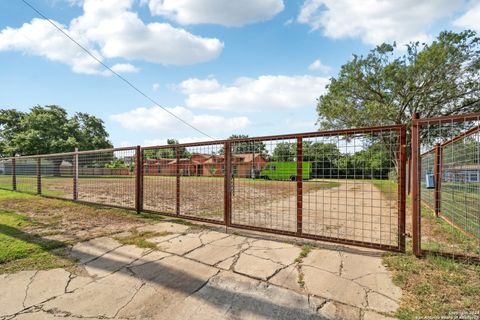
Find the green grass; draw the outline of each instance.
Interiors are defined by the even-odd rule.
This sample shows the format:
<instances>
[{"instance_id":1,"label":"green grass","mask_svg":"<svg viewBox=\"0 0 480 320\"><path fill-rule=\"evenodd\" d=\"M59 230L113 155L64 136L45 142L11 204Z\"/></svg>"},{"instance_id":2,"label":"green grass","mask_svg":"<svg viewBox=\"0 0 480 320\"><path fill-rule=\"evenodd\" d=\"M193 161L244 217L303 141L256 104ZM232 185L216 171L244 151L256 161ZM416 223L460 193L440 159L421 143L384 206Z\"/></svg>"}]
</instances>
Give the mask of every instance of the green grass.
<instances>
[{"instance_id":1,"label":"green grass","mask_svg":"<svg viewBox=\"0 0 480 320\"><path fill-rule=\"evenodd\" d=\"M405 254L388 254L383 259L384 263L393 274L393 282L403 290L401 304L395 315L399 319L405 320L416 319L423 316L444 316L453 311L478 311L478 299L480 295L480 265L468 264L441 257L431 256L420 259L416 258L410 250Z\"/></svg>"},{"instance_id":2,"label":"green grass","mask_svg":"<svg viewBox=\"0 0 480 320\"><path fill-rule=\"evenodd\" d=\"M38 236L30 234L22 230L35 224L27 218L18 214L4 211L0 211L0 273L11 272L28 269L45 269L70 266L72 262L64 258L62 250L65 246L63 242L43 239ZM0 197L3 197L4 192L0 190Z\"/></svg>"},{"instance_id":3,"label":"green grass","mask_svg":"<svg viewBox=\"0 0 480 320\"><path fill-rule=\"evenodd\" d=\"M156 244L151 242L147 241L147 239L155 237L166 236L172 234L169 232L160 232L146 231L140 232L133 230L129 236L123 237L115 237L116 240L125 245L134 245L138 247L145 248L149 248L153 249L156 248Z\"/></svg>"}]
</instances>

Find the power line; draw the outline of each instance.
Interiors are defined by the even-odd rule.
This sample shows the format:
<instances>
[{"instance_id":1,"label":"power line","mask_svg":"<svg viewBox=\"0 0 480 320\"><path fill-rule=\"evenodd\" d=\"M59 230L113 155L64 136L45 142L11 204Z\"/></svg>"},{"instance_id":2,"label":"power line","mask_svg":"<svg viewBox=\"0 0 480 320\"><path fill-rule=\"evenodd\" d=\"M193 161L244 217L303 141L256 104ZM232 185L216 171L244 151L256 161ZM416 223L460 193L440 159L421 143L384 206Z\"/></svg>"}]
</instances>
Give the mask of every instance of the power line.
<instances>
[{"instance_id":1,"label":"power line","mask_svg":"<svg viewBox=\"0 0 480 320\"><path fill-rule=\"evenodd\" d=\"M156 101L134 85L128 80L112 69L98 58L86 48L78 42L72 37L58 26L35 7L25 0L21 0L24 4L28 6L40 16L46 20L64 35L73 42L91 57L129 86L136 91L141 95L154 104L162 109L169 114L189 127L195 130L201 134L213 140L216 140L214 138L203 131L197 128L161 105Z\"/></svg>"}]
</instances>

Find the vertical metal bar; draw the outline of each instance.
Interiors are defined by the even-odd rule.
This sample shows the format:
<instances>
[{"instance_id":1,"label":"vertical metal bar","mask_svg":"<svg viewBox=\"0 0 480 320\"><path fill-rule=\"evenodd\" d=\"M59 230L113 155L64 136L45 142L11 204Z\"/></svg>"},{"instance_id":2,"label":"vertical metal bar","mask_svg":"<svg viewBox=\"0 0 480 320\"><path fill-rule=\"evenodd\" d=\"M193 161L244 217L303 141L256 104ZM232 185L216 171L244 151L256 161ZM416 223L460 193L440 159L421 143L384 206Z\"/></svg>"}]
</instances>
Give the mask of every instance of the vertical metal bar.
<instances>
[{"instance_id":1,"label":"vertical metal bar","mask_svg":"<svg viewBox=\"0 0 480 320\"><path fill-rule=\"evenodd\" d=\"M78 186L79 166L79 161L78 148L75 148L75 151L73 161L74 162L73 167L73 199L74 201L78 200Z\"/></svg>"},{"instance_id":2,"label":"vertical metal bar","mask_svg":"<svg viewBox=\"0 0 480 320\"><path fill-rule=\"evenodd\" d=\"M413 251L416 256L421 256L421 207L420 200L421 202L420 192L419 173L421 169L420 167L419 154L420 150L419 141L419 127L418 120L419 116L416 112L412 118L412 124L411 143L412 151L411 149L412 159L412 223Z\"/></svg>"},{"instance_id":3,"label":"vertical metal bar","mask_svg":"<svg viewBox=\"0 0 480 320\"><path fill-rule=\"evenodd\" d=\"M399 201L398 224L398 243L400 252L405 252L406 220L406 168L406 127L402 127L400 134L399 155L398 159L399 163L398 184L398 197Z\"/></svg>"},{"instance_id":4,"label":"vertical metal bar","mask_svg":"<svg viewBox=\"0 0 480 320\"><path fill-rule=\"evenodd\" d=\"M41 195L42 191L42 187L41 172L41 157L38 157L36 162L36 166L37 184L37 194L40 195Z\"/></svg>"},{"instance_id":5,"label":"vertical metal bar","mask_svg":"<svg viewBox=\"0 0 480 320\"><path fill-rule=\"evenodd\" d=\"M12 160L12 190L15 191L17 190L17 186L16 171L16 160L14 157Z\"/></svg>"},{"instance_id":6,"label":"vertical metal bar","mask_svg":"<svg viewBox=\"0 0 480 320\"><path fill-rule=\"evenodd\" d=\"M440 212L440 206L441 202L440 195L441 173L441 156L442 148L441 146L438 142L435 146L434 169L434 208L435 214L438 218L438 216Z\"/></svg>"},{"instance_id":7,"label":"vertical metal bar","mask_svg":"<svg viewBox=\"0 0 480 320\"><path fill-rule=\"evenodd\" d=\"M408 176L407 182L407 186L408 190L407 191L409 196L411 194L411 190L412 178L411 180L412 174L412 162L411 155L408 159L408 167L407 178Z\"/></svg>"},{"instance_id":8,"label":"vertical metal bar","mask_svg":"<svg viewBox=\"0 0 480 320\"><path fill-rule=\"evenodd\" d=\"M179 215L180 213L180 167L180 151L178 147L175 148L176 158L176 215Z\"/></svg>"},{"instance_id":9,"label":"vertical metal bar","mask_svg":"<svg viewBox=\"0 0 480 320\"><path fill-rule=\"evenodd\" d=\"M137 213L141 212L143 208L142 197L142 178L141 180L142 175L143 163L141 151L141 147L140 146L136 146L135 157L136 155L135 180L135 208Z\"/></svg>"},{"instance_id":10,"label":"vertical metal bar","mask_svg":"<svg viewBox=\"0 0 480 320\"><path fill-rule=\"evenodd\" d=\"M303 165L302 167L303 159L303 155L302 144L303 140L302 137L298 137L297 140L296 161L297 165L297 174L296 178L297 186L297 200L296 204L297 218L297 234L300 235L302 234L303 224L303 216L302 218L303 210Z\"/></svg>"},{"instance_id":11,"label":"vertical metal bar","mask_svg":"<svg viewBox=\"0 0 480 320\"><path fill-rule=\"evenodd\" d=\"M225 168L224 175L225 173L224 180L224 221L226 226L231 226L232 194L232 172L231 149L231 142L227 141L224 144L224 150Z\"/></svg>"}]
</instances>

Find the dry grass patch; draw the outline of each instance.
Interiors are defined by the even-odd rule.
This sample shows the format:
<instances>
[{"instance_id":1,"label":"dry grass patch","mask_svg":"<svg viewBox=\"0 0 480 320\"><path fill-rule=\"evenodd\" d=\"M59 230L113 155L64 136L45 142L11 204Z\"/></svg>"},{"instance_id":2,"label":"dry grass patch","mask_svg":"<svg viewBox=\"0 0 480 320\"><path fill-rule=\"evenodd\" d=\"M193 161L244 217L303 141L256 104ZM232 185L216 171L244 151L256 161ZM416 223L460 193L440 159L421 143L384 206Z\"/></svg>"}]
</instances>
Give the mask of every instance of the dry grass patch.
<instances>
[{"instance_id":1,"label":"dry grass patch","mask_svg":"<svg viewBox=\"0 0 480 320\"><path fill-rule=\"evenodd\" d=\"M149 238L165 236L172 234L172 233L166 231L162 232L145 231L141 232L136 230L132 230L130 235L123 237L113 237L118 241L124 245L134 245L138 247L155 249L157 245L154 243L148 241Z\"/></svg>"}]
</instances>

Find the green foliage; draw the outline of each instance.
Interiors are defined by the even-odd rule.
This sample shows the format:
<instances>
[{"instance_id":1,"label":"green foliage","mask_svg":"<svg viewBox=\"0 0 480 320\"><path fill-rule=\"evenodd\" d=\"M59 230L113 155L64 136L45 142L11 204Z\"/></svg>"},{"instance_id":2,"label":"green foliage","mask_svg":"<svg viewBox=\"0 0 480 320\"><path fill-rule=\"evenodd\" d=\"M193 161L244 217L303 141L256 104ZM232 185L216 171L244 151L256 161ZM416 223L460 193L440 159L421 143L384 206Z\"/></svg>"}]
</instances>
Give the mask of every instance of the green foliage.
<instances>
[{"instance_id":1,"label":"green foliage","mask_svg":"<svg viewBox=\"0 0 480 320\"><path fill-rule=\"evenodd\" d=\"M0 155L8 156L12 156L16 154L24 155L69 152L77 148L81 150L88 150L113 147L112 146L102 120L85 113L76 113L73 117L69 118L66 110L58 106L52 105L44 107L38 106L33 107L29 112L20 112L14 109L6 110L0 110Z\"/></svg>"},{"instance_id":2,"label":"green foliage","mask_svg":"<svg viewBox=\"0 0 480 320\"><path fill-rule=\"evenodd\" d=\"M330 178L340 176L344 177L359 176L366 176L371 178L384 179L388 177L390 168L394 165L384 143L380 142L372 142L371 145L363 150L352 153L342 154L335 144L331 143L327 143L304 141L302 145L302 149L303 161L311 163L311 178ZM282 142L277 144L274 150L270 161L292 162L296 161L296 143L286 143Z\"/></svg>"},{"instance_id":3,"label":"green foliage","mask_svg":"<svg viewBox=\"0 0 480 320\"><path fill-rule=\"evenodd\" d=\"M248 153L263 154L267 154L266 145L261 141L256 141L252 142L241 142L233 143L232 146L232 153L235 154L243 154ZM238 134L233 134L228 138L229 140L236 139L242 139L250 137L247 135ZM222 146L218 152L218 154L224 154L224 149Z\"/></svg>"},{"instance_id":4,"label":"green foliage","mask_svg":"<svg viewBox=\"0 0 480 320\"><path fill-rule=\"evenodd\" d=\"M176 153L175 148L170 148L161 149L153 150L145 150L144 153L144 157L147 159L152 159L165 158L172 159L176 158ZM177 150L179 150L179 154L180 158L186 158L190 157L191 153L187 151L185 147L181 147ZM171 139L167 139L167 144L172 146L175 145L179 144L179 140L172 138Z\"/></svg>"},{"instance_id":5,"label":"green foliage","mask_svg":"<svg viewBox=\"0 0 480 320\"><path fill-rule=\"evenodd\" d=\"M398 51L395 45L382 44L365 56L354 56L352 60L342 66L339 75L331 80L327 93L320 97L317 107L320 127L324 129L335 129L409 123L413 113L419 112L422 117L449 115L480 111L480 83L477 78L480 71L480 39L474 31L465 31L458 33L446 31L439 34L436 40L429 44L411 43L404 54Z\"/></svg>"}]
</instances>

